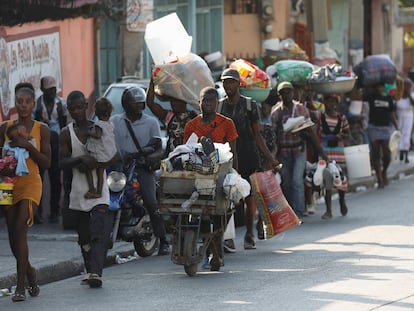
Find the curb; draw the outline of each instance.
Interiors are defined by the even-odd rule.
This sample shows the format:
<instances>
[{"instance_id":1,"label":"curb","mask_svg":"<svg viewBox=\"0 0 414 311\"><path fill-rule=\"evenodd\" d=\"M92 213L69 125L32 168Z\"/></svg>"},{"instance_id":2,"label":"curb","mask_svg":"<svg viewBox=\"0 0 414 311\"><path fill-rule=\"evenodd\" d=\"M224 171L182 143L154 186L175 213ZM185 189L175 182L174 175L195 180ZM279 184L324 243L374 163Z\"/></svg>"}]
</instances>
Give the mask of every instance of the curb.
<instances>
[{"instance_id":1,"label":"curb","mask_svg":"<svg viewBox=\"0 0 414 311\"><path fill-rule=\"evenodd\" d=\"M374 173L372 176L364 178L359 179L351 180L350 181L348 189L348 192L359 192L359 187L364 186L368 188L375 188L376 178ZM391 174L389 172L388 178L390 181L393 180L397 180L401 179L401 176L413 175L414 173L414 167L409 167L411 168L406 168L398 170L397 170Z\"/></svg>"},{"instance_id":2,"label":"curb","mask_svg":"<svg viewBox=\"0 0 414 311\"><path fill-rule=\"evenodd\" d=\"M83 261L81 257L75 257L69 260L47 265L37 268L38 274L38 281L39 285L43 285L49 283L80 275L84 270ZM105 267L111 266L116 264L116 256L125 257L132 256L136 250L133 249L124 251L113 252L107 256L105 263ZM9 288L17 282L16 273L13 274L6 276L0 278L0 289L5 288Z\"/></svg>"}]
</instances>

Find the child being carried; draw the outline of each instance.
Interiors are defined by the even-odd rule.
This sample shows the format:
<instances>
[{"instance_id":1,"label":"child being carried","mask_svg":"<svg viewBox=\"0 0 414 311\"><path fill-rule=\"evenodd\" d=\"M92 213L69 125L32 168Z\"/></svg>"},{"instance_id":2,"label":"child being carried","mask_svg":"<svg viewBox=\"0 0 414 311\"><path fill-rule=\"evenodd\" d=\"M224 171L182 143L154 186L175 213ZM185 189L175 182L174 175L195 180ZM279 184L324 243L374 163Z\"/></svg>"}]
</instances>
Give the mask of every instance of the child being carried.
<instances>
[{"instance_id":1,"label":"child being carried","mask_svg":"<svg viewBox=\"0 0 414 311\"><path fill-rule=\"evenodd\" d=\"M96 168L97 178L97 187L94 187L92 171L86 171L86 175L88 183L88 190L84 196L87 199L100 198L102 190L104 173L105 168L102 164L111 160L117 152L114 134L114 128L109 119L113 110L113 106L109 100L103 97L96 99L95 106L95 113L98 119L88 132L88 136L86 147L91 156L95 158L98 163L98 167Z\"/></svg>"}]
</instances>

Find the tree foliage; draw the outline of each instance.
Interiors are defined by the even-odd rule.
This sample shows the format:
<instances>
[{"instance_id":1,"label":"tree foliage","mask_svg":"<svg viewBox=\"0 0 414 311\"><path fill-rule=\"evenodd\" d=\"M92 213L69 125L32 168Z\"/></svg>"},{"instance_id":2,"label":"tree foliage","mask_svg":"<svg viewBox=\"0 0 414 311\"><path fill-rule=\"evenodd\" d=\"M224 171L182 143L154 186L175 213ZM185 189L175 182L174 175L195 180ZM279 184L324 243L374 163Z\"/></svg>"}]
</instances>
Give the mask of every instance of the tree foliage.
<instances>
[{"instance_id":1,"label":"tree foliage","mask_svg":"<svg viewBox=\"0 0 414 311\"><path fill-rule=\"evenodd\" d=\"M398 1L399 3L399 7L414 7L414 0L400 0Z\"/></svg>"}]
</instances>

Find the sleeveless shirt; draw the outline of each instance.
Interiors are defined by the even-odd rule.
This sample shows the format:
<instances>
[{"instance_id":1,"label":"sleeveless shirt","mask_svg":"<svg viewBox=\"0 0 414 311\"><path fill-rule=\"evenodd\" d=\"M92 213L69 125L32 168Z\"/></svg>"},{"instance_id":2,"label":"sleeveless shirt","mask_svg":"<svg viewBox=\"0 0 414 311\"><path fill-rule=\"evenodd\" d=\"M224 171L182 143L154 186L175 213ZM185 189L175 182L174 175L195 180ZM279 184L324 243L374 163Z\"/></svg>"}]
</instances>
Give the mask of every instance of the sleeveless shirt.
<instances>
[{"instance_id":1,"label":"sleeveless shirt","mask_svg":"<svg viewBox=\"0 0 414 311\"><path fill-rule=\"evenodd\" d=\"M103 183L102 191L102 195L100 198L92 199L85 199L84 196L88 189L89 189L86 176L85 174L80 172L77 168L72 168L73 173L72 186L70 194L70 199L69 208L73 210L78 210L88 212L94 207L101 204L109 205L109 190L106 182ZM71 141L72 157L77 157L89 154L86 148L86 145L81 142L78 138L75 132L73 126L73 123L68 124ZM96 185L97 179L96 168L92 172L94 185ZM104 170L104 182L106 179L106 173Z\"/></svg>"}]
</instances>

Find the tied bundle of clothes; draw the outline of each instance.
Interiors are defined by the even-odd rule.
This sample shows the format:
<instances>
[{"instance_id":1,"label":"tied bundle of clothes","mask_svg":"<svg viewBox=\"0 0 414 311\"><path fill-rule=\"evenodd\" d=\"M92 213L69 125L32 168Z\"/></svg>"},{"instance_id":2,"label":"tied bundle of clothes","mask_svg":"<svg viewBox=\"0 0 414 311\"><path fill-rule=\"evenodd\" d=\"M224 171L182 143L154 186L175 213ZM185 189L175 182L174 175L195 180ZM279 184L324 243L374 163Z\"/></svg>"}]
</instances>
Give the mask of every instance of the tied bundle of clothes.
<instances>
[{"instance_id":1,"label":"tied bundle of clothes","mask_svg":"<svg viewBox=\"0 0 414 311\"><path fill-rule=\"evenodd\" d=\"M177 146L170 154L166 160L167 164L166 168L168 172L175 170L179 170L194 171L203 174L211 174L218 171L219 157L219 153L214 144L210 138L202 137L201 140L201 144L197 144L189 143ZM190 136L189 141L192 140Z\"/></svg>"}]
</instances>

